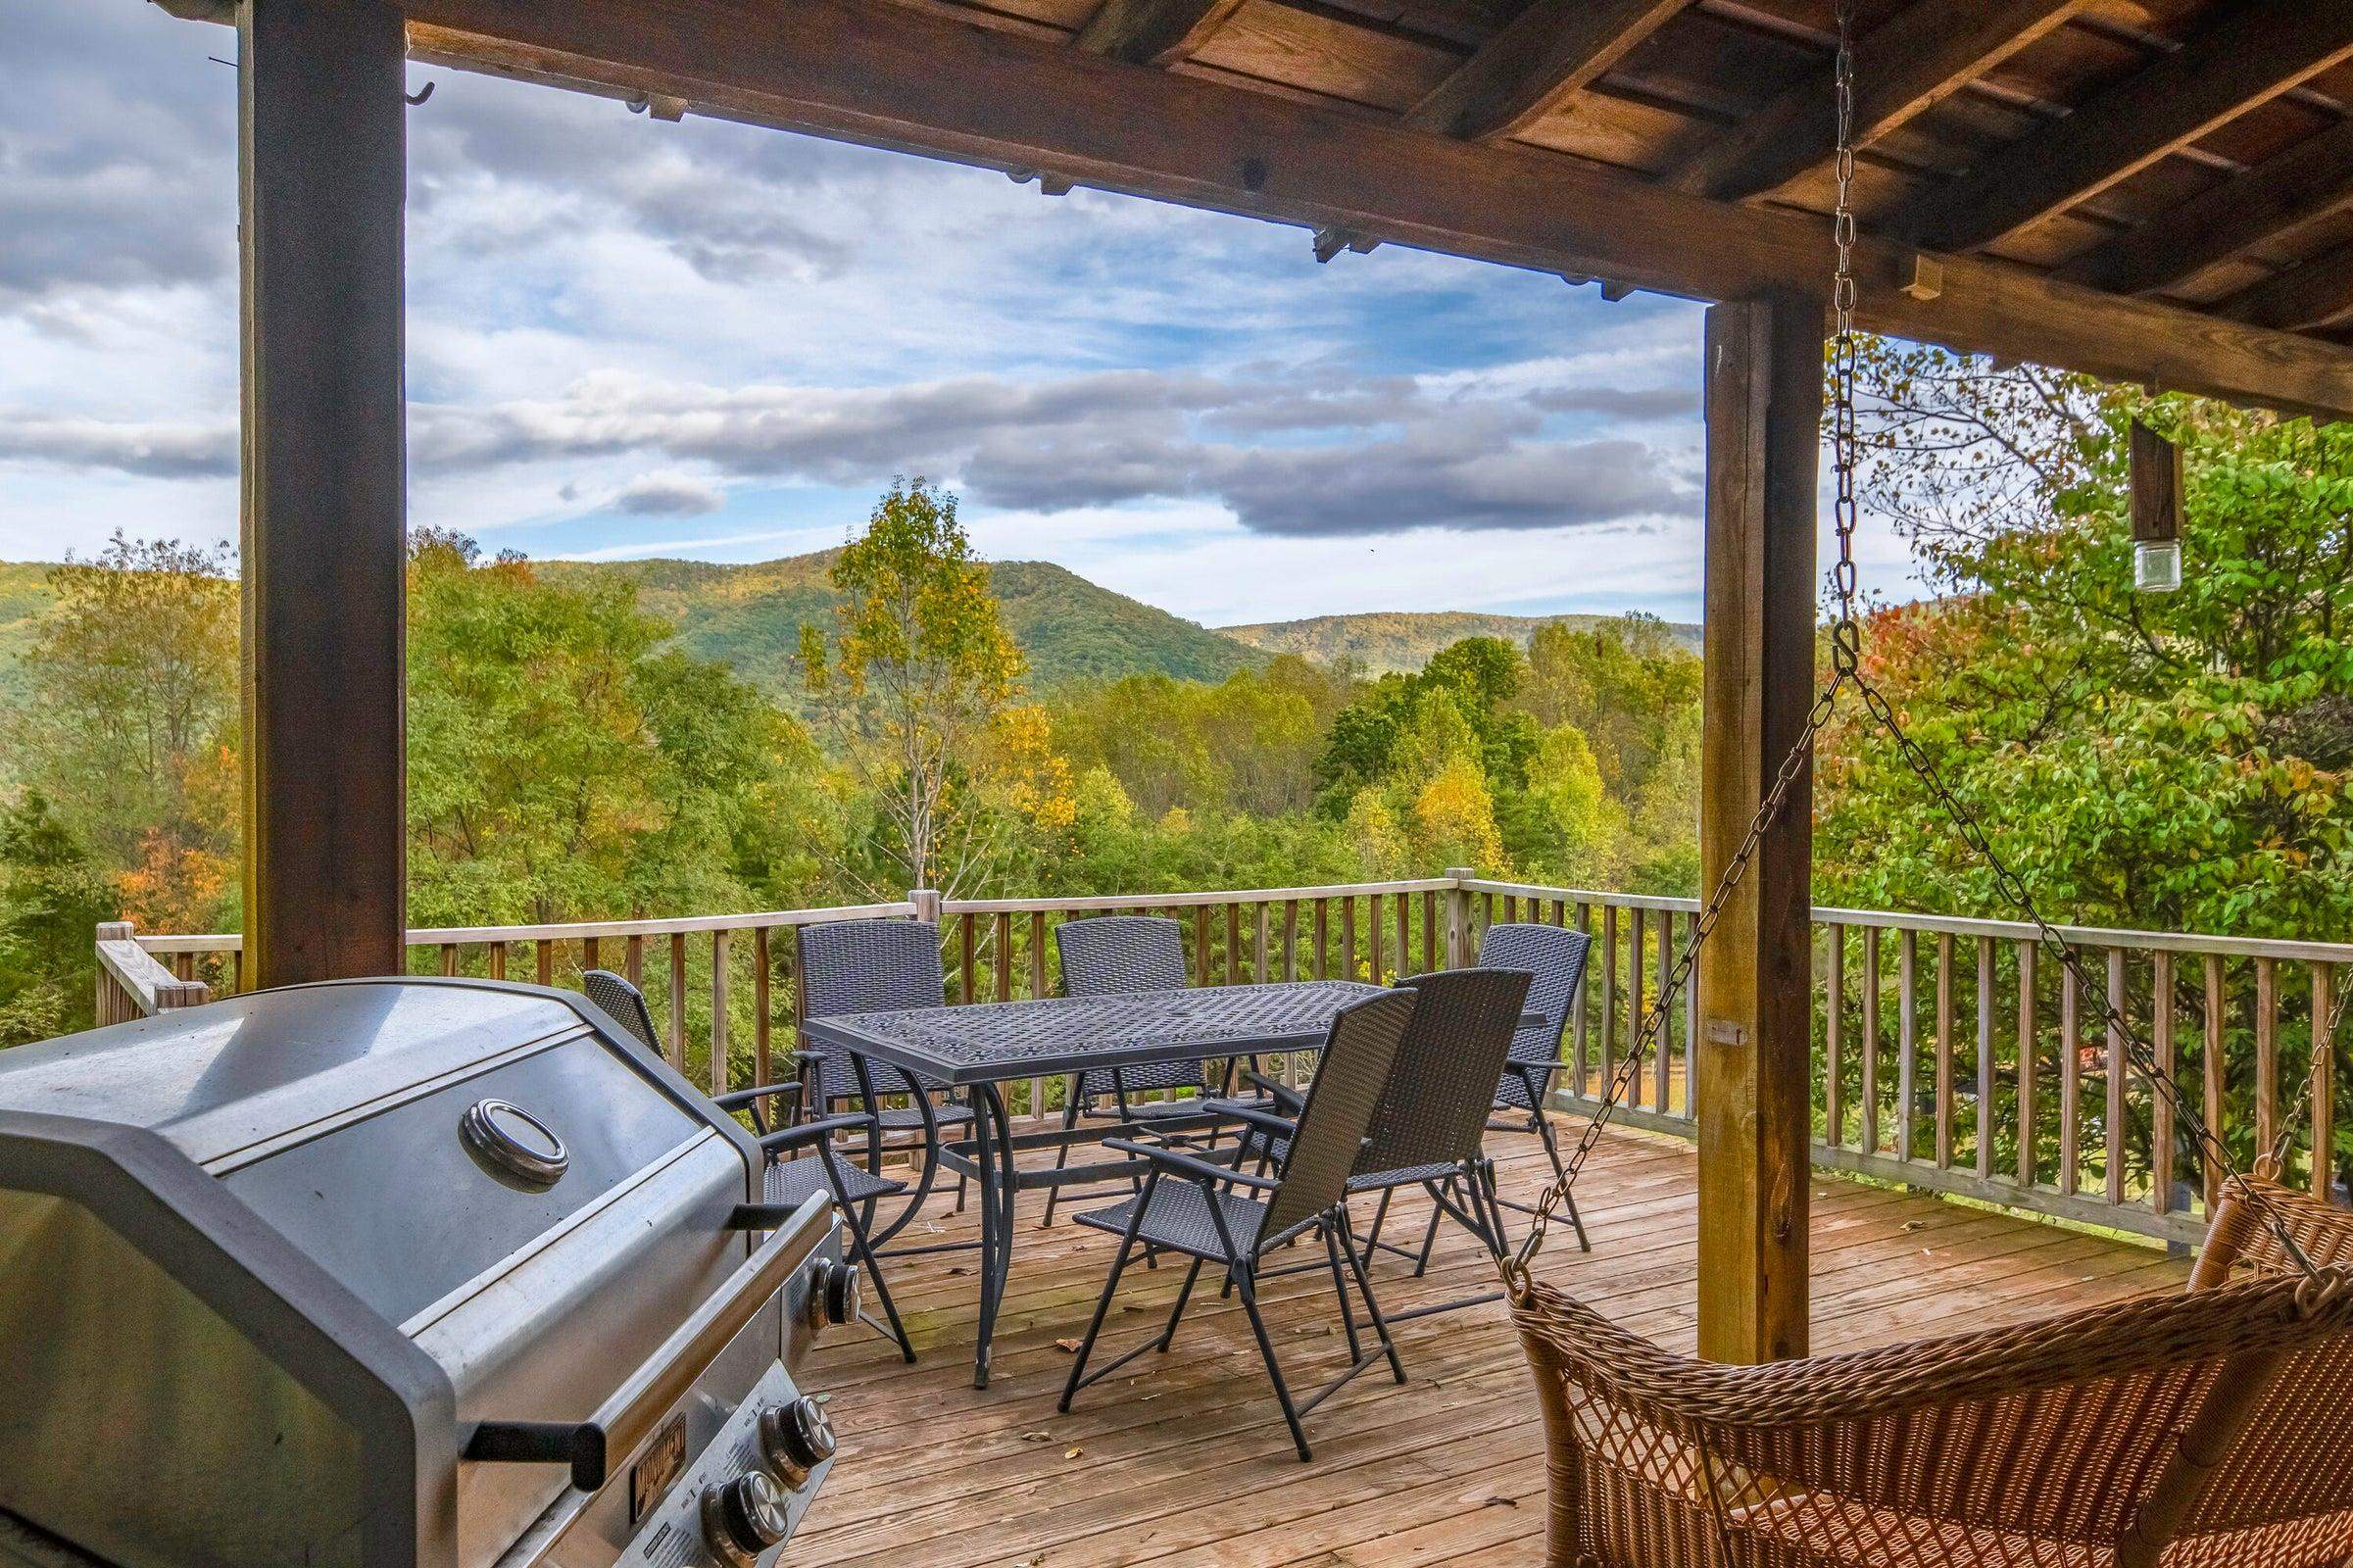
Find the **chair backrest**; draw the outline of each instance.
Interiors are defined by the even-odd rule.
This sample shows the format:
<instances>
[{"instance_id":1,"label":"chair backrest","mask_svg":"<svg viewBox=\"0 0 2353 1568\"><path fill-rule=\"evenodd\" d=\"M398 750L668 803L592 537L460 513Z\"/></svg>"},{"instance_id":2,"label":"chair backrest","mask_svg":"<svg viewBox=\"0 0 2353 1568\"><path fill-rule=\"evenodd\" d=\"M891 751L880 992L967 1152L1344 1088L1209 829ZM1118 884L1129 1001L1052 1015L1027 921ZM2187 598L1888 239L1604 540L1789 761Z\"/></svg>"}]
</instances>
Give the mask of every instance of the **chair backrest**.
<instances>
[{"instance_id":1,"label":"chair backrest","mask_svg":"<svg viewBox=\"0 0 2353 1568\"><path fill-rule=\"evenodd\" d=\"M937 926L908 919L874 918L831 922L795 928L796 956L804 1018L821 1018L853 1013L941 1006L947 995ZM863 1097L856 1066L843 1052L824 1052L816 1073L820 1098L827 1101ZM871 1069L878 1093L904 1093L906 1085L921 1079L876 1062Z\"/></svg>"},{"instance_id":2,"label":"chair backrest","mask_svg":"<svg viewBox=\"0 0 2353 1568\"><path fill-rule=\"evenodd\" d=\"M1188 984L1182 923L1172 918L1150 916L1103 916L1064 921L1054 929L1064 993L1072 998L1182 989ZM1114 1076L1120 1088L1126 1092L1172 1089L1198 1090L1204 1086L1204 1063L1196 1056L1120 1068ZM1089 1092L1101 1092L1100 1080L1088 1083Z\"/></svg>"},{"instance_id":3,"label":"chair backrest","mask_svg":"<svg viewBox=\"0 0 2353 1568\"><path fill-rule=\"evenodd\" d=\"M1270 1197L1260 1238L1272 1239L1341 1202L1379 1103L1396 1074L1400 1049L1421 1001L1416 993L1400 987L1349 1005L1335 1016L1291 1143L1280 1184Z\"/></svg>"},{"instance_id":4,"label":"chair backrest","mask_svg":"<svg viewBox=\"0 0 2353 1568\"><path fill-rule=\"evenodd\" d=\"M1532 978L1523 1010L1541 1013L1544 1021L1519 1028L1513 1036L1507 1061L1548 1063L1558 1061L1560 1038L1586 966L1592 940L1590 934L1563 927L1532 923L1505 923L1489 926L1481 942L1479 959L1481 967L1526 971Z\"/></svg>"},{"instance_id":5,"label":"chair backrest","mask_svg":"<svg viewBox=\"0 0 2353 1568\"><path fill-rule=\"evenodd\" d=\"M2182 1517L2180 1537L2191 1560L2234 1563L2259 1561L2336 1562L2353 1553L2353 1333L2340 1331L2288 1350L2275 1365L2244 1369L2239 1384L2261 1390L2239 1437ZM2353 1296L2353 1212L2273 1182L2244 1177L2224 1189L2192 1285L2193 1295L2228 1288L2236 1264L2260 1278L2296 1279L2302 1277L2270 1222L2276 1217L2314 1265L2347 1274L2342 1290ZM2291 1541L2293 1554L2272 1556Z\"/></svg>"},{"instance_id":6,"label":"chair backrest","mask_svg":"<svg viewBox=\"0 0 2353 1568\"><path fill-rule=\"evenodd\" d=\"M1356 1166L1357 1173L1372 1174L1478 1158L1496 1084L1523 1010L1531 977L1525 971L1484 968L1433 972L1397 982L1419 994L1419 1003Z\"/></svg>"},{"instance_id":7,"label":"chair backrest","mask_svg":"<svg viewBox=\"0 0 2353 1568\"><path fill-rule=\"evenodd\" d=\"M1054 929L1065 996L1082 997L1181 989L1189 984L1180 921L1156 916L1103 916L1065 921Z\"/></svg>"},{"instance_id":8,"label":"chair backrest","mask_svg":"<svg viewBox=\"0 0 2353 1568\"><path fill-rule=\"evenodd\" d=\"M662 1051L644 994L625 977L608 970L592 968L582 975L582 990L589 1001L626 1028L646 1047L660 1054Z\"/></svg>"}]
</instances>

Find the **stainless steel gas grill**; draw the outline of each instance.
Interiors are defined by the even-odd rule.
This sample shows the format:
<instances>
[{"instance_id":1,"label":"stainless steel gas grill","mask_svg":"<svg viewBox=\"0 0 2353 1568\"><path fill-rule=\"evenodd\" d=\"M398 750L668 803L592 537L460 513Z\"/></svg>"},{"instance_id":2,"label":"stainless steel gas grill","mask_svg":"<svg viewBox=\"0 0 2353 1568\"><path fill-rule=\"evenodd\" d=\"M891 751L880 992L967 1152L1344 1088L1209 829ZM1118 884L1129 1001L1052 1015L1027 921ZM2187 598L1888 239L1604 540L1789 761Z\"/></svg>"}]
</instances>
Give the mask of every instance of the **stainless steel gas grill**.
<instances>
[{"instance_id":1,"label":"stainless steel gas grill","mask_svg":"<svg viewBox=\"0 0 2353 1568\"><path fill-rule=\"evenodd\" d=\"M856 1318L858 1290L822 1199L790 1212L760 1204L760 1152L741 1128L580 997L541 988L456 980L399 980L290 987L0 1054L0 1564L17 1557L147 1568L293 1563L391 1568L591 1568L622 1561L658 1568L771 1563L830 1466L834 1442L822 1408L795 1384L800 1349L822 1325Z\"/></svg>"}]
</instances>

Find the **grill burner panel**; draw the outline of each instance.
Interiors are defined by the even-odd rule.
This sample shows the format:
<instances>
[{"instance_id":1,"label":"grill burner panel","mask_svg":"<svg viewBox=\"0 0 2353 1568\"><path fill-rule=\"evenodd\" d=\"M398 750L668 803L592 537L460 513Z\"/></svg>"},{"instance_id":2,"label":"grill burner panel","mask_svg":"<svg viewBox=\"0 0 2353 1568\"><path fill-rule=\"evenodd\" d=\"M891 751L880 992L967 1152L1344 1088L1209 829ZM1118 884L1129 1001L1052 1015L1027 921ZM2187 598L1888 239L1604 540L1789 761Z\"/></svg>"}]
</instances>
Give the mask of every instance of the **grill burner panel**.
<instances>
[{"instance_id":1,"label":"grill burner panel","mask_svg":"<svg viewBox=\"0 0 2353 1568\"><path fill-rule=\"evenodd\" d=\"M840 1244L821 1200L791 1214L756 1208L760 1152L739 1127L581 998L539 988L451 980L348 982L260 994L0 1054L0 1359L28 1396L0 1400L0 1507L32 1531L0 1531L0 1543L47 1536L123 1568L200 1561L435 1568L603 1568L666 1520L662 1562L767 1563L774 1548L728 1555L708 1545L705 1515L755 1542L795 1520L827 1465L780 1461L759 1434L785 1431L796 1353L822 1313ZM760 1478L702 1504L719 1470Z\"/></svg>"}]
</instances>

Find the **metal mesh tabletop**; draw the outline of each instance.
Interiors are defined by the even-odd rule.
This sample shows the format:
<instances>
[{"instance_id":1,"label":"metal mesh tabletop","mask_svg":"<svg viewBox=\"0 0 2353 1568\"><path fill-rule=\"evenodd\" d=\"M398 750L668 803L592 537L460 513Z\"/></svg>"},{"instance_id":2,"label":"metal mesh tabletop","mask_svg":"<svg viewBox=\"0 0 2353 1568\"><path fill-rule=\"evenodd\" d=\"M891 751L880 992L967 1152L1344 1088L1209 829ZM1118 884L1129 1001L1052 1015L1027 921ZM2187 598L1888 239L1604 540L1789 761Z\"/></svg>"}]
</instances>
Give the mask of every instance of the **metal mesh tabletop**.
<instances>
[{"instance_id":1,"label":"metal mesh tabletop","mask_svg":"<svg viewBox=\"0 0 2353 1568\"><path fill-rule=\"evenodd\" d=\"M1385 988L1345 980L1231 986L934 1007L842 1015L807 1021L804 1029L811 1042L859 1052L949 1084L965 1085L1046 1074L1109 1068L1185 1056L1210 1057L1320 1048L1337 1011Z\"/></svg>"}]
</instances>

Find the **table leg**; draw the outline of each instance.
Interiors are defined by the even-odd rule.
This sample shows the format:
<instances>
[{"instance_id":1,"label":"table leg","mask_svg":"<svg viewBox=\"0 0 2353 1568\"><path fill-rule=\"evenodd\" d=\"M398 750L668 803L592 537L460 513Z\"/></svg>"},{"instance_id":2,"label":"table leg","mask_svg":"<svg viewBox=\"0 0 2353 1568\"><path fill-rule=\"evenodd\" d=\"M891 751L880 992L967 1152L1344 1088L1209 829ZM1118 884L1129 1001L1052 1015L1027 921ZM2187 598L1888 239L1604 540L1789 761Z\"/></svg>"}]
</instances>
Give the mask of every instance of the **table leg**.
<instances>
[{"instance_id":1,"label":"table leg","mask_svg":"<svg viewBox=\"0 0 2353 1568\"><path fill-rule=\"evenodd\" d=\"M1014 1152L1008 1115L999 1085L990 1082L976 1086L973 1093L981 1233L981 1293L974 1360L974 1388L985 1389L989 1384L993 1330L1009 1272L1016 1191Z\"/></svg>"}]
</instances>

